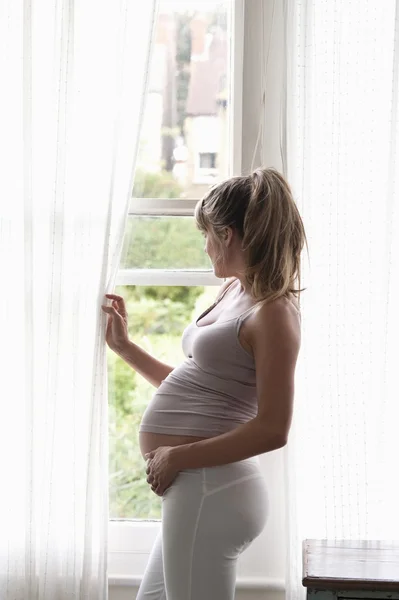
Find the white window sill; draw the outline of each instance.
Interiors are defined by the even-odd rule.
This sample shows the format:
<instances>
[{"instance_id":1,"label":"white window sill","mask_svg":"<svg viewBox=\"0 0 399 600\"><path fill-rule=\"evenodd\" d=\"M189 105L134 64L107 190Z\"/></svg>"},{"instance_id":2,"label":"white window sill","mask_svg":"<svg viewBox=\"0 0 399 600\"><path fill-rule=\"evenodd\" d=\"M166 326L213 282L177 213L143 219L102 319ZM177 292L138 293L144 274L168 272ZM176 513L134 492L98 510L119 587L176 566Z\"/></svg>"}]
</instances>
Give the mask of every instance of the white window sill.
<instances>
[{"instance_id":1,"label":"white window sill","mask_svg":"<svg viewBox=\"0 0 399 600\"><path fill-rule=\"evenodd\" d=\"M241 577L242 578L237 578L236 589L261 591L276 592L285 592L285 584L283 580L269 578ZM108 580L108 585L111 587L137 587L141 584L142 576L109 575Z\"/></svg>"},{"instance_id":2,"label":"white window sill","mask_svg":"<svg viewBox=\"0 0 399 600\"><path fill-rule=\"evenodd\" d=\"M194 269L190 270L178 269L174 270L170 269L125 269L119 271L116 280L116 285L132 285L187 286L220 286L223 281L215 276L213 270L204 270Z\"/></svg>"}]
</instances>

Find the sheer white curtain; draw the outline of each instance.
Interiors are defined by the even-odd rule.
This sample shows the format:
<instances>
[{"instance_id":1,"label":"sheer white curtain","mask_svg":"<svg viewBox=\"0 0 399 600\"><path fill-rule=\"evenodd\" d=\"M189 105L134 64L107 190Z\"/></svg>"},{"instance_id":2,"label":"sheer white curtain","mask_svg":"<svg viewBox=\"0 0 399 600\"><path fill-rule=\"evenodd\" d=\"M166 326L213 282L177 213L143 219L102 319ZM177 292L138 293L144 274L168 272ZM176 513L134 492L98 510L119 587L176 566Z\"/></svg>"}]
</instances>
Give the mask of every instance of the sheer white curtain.
<instances>
[{"instance_id":1,"label":"sheer white curtain","mask_svg":"<svg viewBox=\"0 0 399 600\"><path fill-rule=\"evenodd\" d=\"M309 288L303 295L303 343L298 373L295 422L287 454L288 480L288 545L289 559L287 600L296 600L304 594L301 584L301 541L306 538L351 539L399 539L399 496L397 426L399 414L398 369L399 312L399 149L398 145L399 3L394 0L327 0L287 0L285 4L287 55L287 123L286 154L287 176L292 185L305 222L309 240L310 260L304 283Z\"/></svg>"},{"instance_id":2,"label":"sheer white curtain","mask_svg":"<svg viewBox=\"0 0 399 600\"><path fill-rule=\"evenodd\" d=\"M0 101L0 330L1 334L0 433L0 470L3 478L0 499L0 597L4 600L30 600L105 599L107 595L108 463L107 395L104 333L105 317L100 308L105 293L112 290L117 272L136 151L154 15L154 1L136 3L128 0L33 1L0 0L0 78L2 90Z\"/></svg>"}]
</instances>

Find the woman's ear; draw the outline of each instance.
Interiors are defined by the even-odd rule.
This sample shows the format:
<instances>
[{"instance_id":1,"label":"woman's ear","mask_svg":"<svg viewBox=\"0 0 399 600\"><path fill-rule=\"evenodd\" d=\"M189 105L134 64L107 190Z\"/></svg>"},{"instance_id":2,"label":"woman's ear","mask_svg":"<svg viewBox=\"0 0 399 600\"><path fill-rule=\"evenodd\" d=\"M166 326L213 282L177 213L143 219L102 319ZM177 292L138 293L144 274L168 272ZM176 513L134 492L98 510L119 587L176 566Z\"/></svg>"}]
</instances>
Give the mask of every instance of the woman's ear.
<instances>
[{"instance_id":1,"label":"woman's ear","mask_svg":"<svg viewBox=\"0 0 399 600\"><path fill-rule=\"evenodd\" d=\"M222 237L222 241L224 246L228 247L230 246L233 240L233 229L230 227L226 227L223 232Z\"/></svg>"}]
</instances>

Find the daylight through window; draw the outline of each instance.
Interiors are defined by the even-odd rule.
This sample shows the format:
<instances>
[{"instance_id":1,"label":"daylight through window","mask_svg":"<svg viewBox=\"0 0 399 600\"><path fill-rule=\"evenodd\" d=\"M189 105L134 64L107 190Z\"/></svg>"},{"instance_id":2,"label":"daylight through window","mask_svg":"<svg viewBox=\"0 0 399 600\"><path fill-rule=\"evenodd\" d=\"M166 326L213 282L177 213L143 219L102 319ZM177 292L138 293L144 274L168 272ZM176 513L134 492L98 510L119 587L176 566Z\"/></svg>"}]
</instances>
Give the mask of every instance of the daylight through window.
<instances>
[{"instance_id":1,"label":"daylight through window","mask_svg":"<svg viewBox=\"0 0 399 600\"><path fill-rule=\"evenodd\" d=\"M204 241L193 220L193 201L202 197L212 184L229 176L231 171L230 158L231 83L230 63L232 31L231 26L232 1L187 0L182 2L160 0L149 78L148 94L144 114L133 194L122 255L121 269L124 284L117 287L116 292L125 298L128 310L130 339L161 360L175 366L184 359L181 348L181 335L188 323L214 301L217 281L213 275L208 257L204 252ZM146 481L145 466L138 447L138 429L142 414L155 389L109 350L110 480L110 519L160 519L160 500L150 489Z\"/></svg>"}]
</instances>

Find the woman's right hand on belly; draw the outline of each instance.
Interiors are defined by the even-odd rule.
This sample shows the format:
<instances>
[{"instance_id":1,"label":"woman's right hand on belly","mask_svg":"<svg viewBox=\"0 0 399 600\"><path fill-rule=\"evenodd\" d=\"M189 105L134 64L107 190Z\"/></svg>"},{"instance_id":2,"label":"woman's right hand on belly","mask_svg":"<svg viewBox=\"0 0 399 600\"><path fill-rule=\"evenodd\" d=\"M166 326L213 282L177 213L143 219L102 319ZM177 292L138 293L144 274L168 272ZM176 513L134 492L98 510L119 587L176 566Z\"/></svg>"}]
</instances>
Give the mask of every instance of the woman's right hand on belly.
<instances>
[{"instance_id":1,"label":"woman's right hand on belly","mask_svg":"<svg viewBox=\"0 0 399 600\"><path fill-rule=\"evenodd\" d=\"M106 294L105 298L112 300L111 306L105 305L101 306L102 310L108 314L108 319L105 338L108 345L113 351L117 351L124 347L129 342L127 314L125 303L123 297L113 294Z\"/></svg>"}]
</instances>

